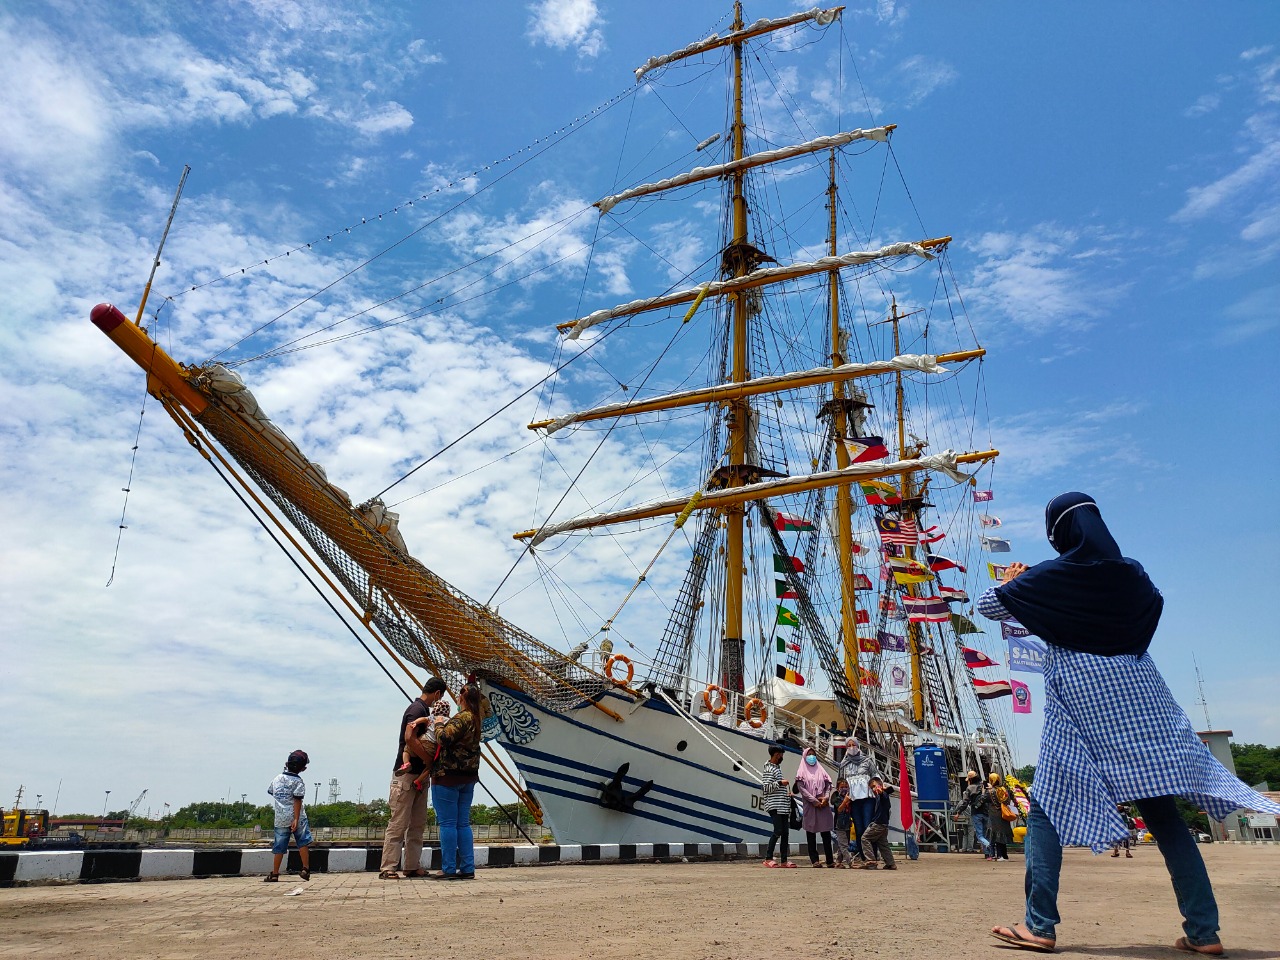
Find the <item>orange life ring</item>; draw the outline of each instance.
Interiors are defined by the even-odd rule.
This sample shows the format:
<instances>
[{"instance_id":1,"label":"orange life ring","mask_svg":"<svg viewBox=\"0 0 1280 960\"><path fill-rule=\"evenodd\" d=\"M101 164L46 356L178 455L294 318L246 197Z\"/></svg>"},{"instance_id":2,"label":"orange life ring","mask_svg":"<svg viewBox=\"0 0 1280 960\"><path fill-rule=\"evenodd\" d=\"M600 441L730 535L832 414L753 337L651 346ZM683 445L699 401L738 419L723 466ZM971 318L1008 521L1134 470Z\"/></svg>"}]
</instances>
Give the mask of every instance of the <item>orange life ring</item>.
<instances>
[{"instance_id":1,"label":"orange life ring","mask_svg":"<svg viewBox=\"0 0 1280 960\"><path fill-rule=\"evenodd\" d=\"M767 709L763 701L758 698L751 698L746 703L744 709L744 718L749 725L753 728L758 729L762 727L768 715ZM758 709L758 716L755 715Z\"/></svg>"},{"instance_id":2,"label":"orange life ring","mask_svg":"<svg viewBox=\"0 0 1280 960\"><path fill-rule=\"evenodd\" d=\"M727 707L726 697L722 688L715 684L709 684L703 693L703 700L704 706L712 715L717 716L723 715L726 711ZM712 696L713 692L716 696L716 701L714 707L712 701Z\"/></svg>"},{"instance_id":3,"label":"orange life ring","mask_svg":"<svg viewBox=\"0 0 1280 960\"><path fill-rule=\"evenodd\" d=\"M631 661L625 655L619 654L612 654L605 663L604 671L606 675L615 685L622 686L628 686L631 682L634 676L634 667ZM613 667L615 663L622 663L626 668L626 674L625 679L621 680L617 679L613 673Z\"/></svg>"}]
</instances>

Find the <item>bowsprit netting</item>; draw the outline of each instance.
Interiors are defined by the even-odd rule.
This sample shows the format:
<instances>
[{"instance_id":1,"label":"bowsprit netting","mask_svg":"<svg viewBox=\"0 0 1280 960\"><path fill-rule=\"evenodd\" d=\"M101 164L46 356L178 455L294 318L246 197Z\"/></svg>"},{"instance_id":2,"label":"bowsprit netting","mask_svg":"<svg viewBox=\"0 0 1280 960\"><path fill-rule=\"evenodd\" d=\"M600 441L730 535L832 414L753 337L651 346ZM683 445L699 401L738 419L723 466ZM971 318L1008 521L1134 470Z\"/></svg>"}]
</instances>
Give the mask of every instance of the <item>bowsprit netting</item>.
<instances>
[{"instance_id":1,"label":"bowsprit netting","mask_svg":"<svg viewBox=\"0 0 1280 960\"><path fill-rule=\"evenodd\" d=\"M434 574L409 554L396 528L396 518L377 500L354 507L345 491L329 483L322 468L308 460L262 412L238 376L218 364L193 369L189 382L211 401L195 419L223 447L294 526L396 652L409 661L435 673L478 676L519 689L549 709L563 711L594 698L613 686L609 681L524 632Z\"/></svg>"}]
</instances>

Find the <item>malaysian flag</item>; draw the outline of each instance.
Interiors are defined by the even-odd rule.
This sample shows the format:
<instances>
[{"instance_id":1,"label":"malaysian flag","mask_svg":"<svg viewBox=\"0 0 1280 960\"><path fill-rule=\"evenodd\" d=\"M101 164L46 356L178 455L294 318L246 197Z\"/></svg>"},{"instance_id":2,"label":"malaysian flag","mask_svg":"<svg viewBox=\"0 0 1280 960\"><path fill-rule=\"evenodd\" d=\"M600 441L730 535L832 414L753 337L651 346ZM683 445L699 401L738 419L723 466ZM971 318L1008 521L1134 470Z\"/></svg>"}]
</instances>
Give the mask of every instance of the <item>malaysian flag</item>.
<instances>
[{"instance_id":1,"label":"malaysian flag","mask_svg":"<svg viewBox=\"0 0 1280 960\"><path fill-rule=\"evenodd\" d=\"M949 605L940 597L926 597L920 598L905 596L901 598L907 613L907 619L912 622L929 622L944 623L949 622L951 613Z\"/></svg>"},{"instance_id":2,"label":"malaysian flag","mask_svg":"<svg viewBox=\"0 0 1280 960\"><path fill-rule=\"evenodd\" d=\"M888 517L884 517L877 520L877 526L882 542L886 544L893 543L906 545L910 546L916 544L920 538L915 522L908 519L896 520Z\"/></svg>"}]
</instances>

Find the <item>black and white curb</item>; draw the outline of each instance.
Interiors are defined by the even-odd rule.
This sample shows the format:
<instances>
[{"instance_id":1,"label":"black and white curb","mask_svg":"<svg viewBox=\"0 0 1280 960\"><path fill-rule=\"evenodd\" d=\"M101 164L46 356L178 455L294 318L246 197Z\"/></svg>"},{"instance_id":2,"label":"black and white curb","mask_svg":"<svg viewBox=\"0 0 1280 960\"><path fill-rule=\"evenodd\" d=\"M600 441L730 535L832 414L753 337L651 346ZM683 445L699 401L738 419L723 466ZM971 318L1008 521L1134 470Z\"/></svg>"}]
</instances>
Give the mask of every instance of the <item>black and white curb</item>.
<instances>
[{"instance_id":1,"label":"black and white curb","mask_svg":"<svg viewBox=\"0 0 1280 960\"><path fill-rule=\"evenodd\" d=\"M0 852L0 887L49 882L95 882L235 876L263 876L270 872L273 856L269 849L201 849L160 849ZM527 845L477 846L475 850L476 868L547 865L561 863L622 863L653 860L725 860L761 858L764 845L756 843L641 843L597 845ZM312 873L354 873L379 871L381 848L312 848L310 855ZM424 846L424 863L429 859L430 869L440 869L440 849ZM289 851L288 868L296 872L302 866L296 850Z\"/></svg>"}]
</instances>

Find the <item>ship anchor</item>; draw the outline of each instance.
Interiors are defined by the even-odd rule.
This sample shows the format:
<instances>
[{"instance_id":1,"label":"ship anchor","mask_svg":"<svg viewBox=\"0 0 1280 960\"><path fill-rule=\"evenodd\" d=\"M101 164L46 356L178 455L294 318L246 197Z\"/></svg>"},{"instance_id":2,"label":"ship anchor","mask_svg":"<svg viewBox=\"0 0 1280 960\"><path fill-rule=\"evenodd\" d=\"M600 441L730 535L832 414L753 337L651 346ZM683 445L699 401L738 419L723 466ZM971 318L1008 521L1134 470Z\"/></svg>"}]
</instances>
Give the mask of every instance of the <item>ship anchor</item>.
<instances>
[{"instance_id":1,"label":"ship anchor","mask_svg":"<svg viewBox=\"0 0 1280 960\"><path fill-rule=\"evenodd\" d=\"M623 763L617 770L611 781L604 785L598 803L603 807L626 813L631 812L635 804L645 796L653 786L653 780L646 781L638 789L631 793L627 793L623 786L623 781L629 769L629 763Z\"/></svg>"}]
</instances>

